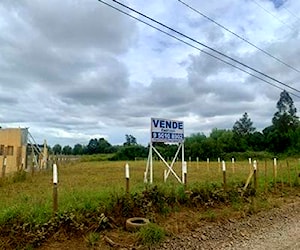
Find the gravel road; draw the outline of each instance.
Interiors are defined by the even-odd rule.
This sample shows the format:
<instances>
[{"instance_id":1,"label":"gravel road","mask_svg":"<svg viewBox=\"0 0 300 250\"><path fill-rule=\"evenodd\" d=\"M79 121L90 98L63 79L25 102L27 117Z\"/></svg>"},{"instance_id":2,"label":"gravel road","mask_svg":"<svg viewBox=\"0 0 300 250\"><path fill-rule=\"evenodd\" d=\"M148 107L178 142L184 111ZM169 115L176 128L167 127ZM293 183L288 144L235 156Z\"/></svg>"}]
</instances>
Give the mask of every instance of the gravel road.
<instances>
[{"instance_id":1,"label":"gravel road","mask_svg":"<svg viewBox=\"0 0 300 250\"><path fill-rule=\"evenodd\" d=\"M300 198L298 197L291 203L287 203L280 207L264 212L259 213L242 219L235 220L231 219L223 222L210 223L199 228L196 228L190 232L181 234L167 240L159 246L153 249L170 249L174 250L185 249L225 249L223 250L251 249L288 250L300 250Z\"/></svg>"}]
</instances>

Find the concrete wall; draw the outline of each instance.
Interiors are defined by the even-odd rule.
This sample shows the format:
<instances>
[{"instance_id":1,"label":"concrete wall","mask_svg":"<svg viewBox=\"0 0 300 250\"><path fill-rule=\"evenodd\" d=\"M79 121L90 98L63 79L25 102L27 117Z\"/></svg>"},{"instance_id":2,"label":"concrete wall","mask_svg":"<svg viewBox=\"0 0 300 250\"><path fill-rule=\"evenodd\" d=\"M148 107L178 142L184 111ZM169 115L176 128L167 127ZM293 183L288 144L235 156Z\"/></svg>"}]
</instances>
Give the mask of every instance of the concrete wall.
<instances>
[{"instance_id":1,"label":"concrete wall","mask_svg":"<svg viewBox=\"0 0 300 250\"><path fill-rule=\"evenodd\" d=\"M25 166L22 166L22 162L25 165L26 160L27 140L28 130L19 128L8 128L6 129L0 129L0 167L3 172L4 157L6 157L7 161L5 172L7 174L15 172L21 169L22 167L25 168Z\"/></svg>"}]
</instances>

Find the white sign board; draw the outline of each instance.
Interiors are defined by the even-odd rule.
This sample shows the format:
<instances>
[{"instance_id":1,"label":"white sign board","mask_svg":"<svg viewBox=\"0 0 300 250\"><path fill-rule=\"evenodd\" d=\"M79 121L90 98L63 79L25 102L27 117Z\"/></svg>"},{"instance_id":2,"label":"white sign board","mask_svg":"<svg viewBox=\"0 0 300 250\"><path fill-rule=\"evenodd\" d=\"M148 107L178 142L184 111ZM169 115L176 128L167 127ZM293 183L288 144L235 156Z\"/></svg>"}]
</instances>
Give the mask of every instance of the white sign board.
<instances>
[{"instance_id":1,"label":"white sign board","mask_svg":"<svg viewBox=\"0 0 300 250\"><path fill-rule=\"evenodd\" d=\"M182 143L184 140L184 125L183 121L170 120L157 118L151 118L151 142L161 142L178 143Z\"/></svg>"}]
</instances>

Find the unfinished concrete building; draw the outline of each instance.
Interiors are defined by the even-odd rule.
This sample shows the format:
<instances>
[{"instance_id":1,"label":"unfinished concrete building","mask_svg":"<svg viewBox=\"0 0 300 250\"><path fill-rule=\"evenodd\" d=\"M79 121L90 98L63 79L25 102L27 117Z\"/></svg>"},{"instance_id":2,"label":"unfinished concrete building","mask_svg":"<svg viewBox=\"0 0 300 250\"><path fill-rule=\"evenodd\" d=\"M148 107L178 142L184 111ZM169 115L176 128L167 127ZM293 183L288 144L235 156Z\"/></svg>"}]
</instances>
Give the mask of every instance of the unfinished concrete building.
<instances>
[{"instance_id":1,"label":"unfinished concrete building","mask_svg":"<svg viewBox=\"0 0 300 250\"><path fill-rule=\"evenodd\" d=\"M4 128L6 129L0 128L0 166L2 170L2 175L12 173L22 169L26 169L27 159L27 150L28 132L28 128Z\"/></svg>"}]
</instances>

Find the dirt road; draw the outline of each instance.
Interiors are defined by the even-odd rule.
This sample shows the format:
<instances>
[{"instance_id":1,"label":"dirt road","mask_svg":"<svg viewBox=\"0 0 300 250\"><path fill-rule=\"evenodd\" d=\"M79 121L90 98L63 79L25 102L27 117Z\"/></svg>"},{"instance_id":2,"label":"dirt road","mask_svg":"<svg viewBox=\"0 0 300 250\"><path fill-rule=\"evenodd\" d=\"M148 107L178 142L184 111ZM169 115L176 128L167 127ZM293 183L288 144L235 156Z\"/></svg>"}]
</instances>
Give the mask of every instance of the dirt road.
<instances>
[{"instance_id":1,"label":"dirt road","mask_svg":"<svg viewBox=\"0 0 300 250\"><path fill-rule=\"evenodd\" d=\"M231 249L235 250L240 249L268 249L277 250L281 249L296 250L300 249L300 198L296 197L292 203L287 203L279 208L275 208L269 211L260 213L241 219L235 220L231 219L223 222L209 223L209 225L194 229L193 231L179 235L168 240L155 249L170 249L174 250L179 249L222 249L227 250Z\"/></svg>"}]
</instances>

